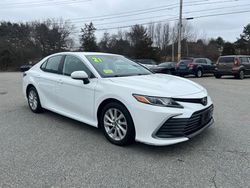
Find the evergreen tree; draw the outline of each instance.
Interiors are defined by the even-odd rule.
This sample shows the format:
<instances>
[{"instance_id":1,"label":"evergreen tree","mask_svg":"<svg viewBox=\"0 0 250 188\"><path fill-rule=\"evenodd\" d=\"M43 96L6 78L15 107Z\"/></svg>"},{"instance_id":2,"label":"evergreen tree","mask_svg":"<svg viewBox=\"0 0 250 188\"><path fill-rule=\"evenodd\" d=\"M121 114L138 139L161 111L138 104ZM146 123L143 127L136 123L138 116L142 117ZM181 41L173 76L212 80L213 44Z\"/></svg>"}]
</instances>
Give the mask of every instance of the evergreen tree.
<instances>
[{"instance_id":1,"label":"evergreen tree","mask_svg":"<svg viewBox=\"0 0 250 188\"><path fill-rule=\"evenodd\" d=\"M81 29L82 34L80 39L81 45L81 50L85 51L89 51L94 52L99 51L96 40L95 33L96 28L94 26L92 22L89 24L85 24L85 27Z\"/></svg>"}]
</instances>

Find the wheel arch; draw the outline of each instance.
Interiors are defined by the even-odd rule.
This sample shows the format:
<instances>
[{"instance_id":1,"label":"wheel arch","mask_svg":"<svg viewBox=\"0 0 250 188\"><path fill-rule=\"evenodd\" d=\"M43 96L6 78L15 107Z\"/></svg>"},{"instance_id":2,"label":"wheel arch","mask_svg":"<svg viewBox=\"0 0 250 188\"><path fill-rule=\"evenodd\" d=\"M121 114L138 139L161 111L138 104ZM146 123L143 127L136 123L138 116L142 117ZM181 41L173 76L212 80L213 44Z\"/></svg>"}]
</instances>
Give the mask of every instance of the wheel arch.
<instances>
[{"instance_id":1,"label":"wheel arch","mask_svg":"<svg viewBox=\"0 0 250 188\"><path fill-rule=\"evenodd\" d=\"M199 70L203 71L203 67L202 66L198 66L197 68L197 72Z\"/></svg>"},{"instance_id":2,"label":"wheel arch","mask_svg":"<svg viewBox=\"0 0 250 188\"><path fill-rule=\"evenodd\" d=\"M35 87L33 84L28 84L26 88L26 97L28 97L28 90L32 87L36 88Z\"/></svg>"},{"instance_id":3,"label":"wheel arch","mask_svg":"<svg viewBox=\"0 0 250 188\"><path fill-rule=\"evenodd\" d=\"M130 112L129 110L124 103L117 99L113 98L108 98L104 100L103 100L99 105L97 109L97 115L96 113L98 124L98 128L100 128L99 123L100 118L102 110L105 106L106 105L110 103L115 102L120 104L126 108L130 114L131 118L132 117Z\"/></svg>"}]
</instances>

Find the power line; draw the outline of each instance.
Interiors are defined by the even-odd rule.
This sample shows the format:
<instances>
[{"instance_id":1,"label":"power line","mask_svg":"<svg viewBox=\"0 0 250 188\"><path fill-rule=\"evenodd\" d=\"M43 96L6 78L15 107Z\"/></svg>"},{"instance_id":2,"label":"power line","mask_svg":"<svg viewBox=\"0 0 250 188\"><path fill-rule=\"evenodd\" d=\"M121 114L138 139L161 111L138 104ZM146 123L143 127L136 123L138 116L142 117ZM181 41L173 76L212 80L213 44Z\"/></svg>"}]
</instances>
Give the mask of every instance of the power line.
<instances>
[{"instance_id":1,"label":"power line","mask_svg":"<svg viewBox=\"0 0 250 188\"><path fill-rule=\"evenodd\" d=\"M136 21L141 20L153 19L155 18L169 16L175 16L173 15L157 15L159 16L144 17L145 18L131 19L129 20L127 19L123 21L119 20L121 21L109 22L97 24L94 24L95 26L106 25L119 23L124 22ZM228 7L222 7L218 8L206 9L195 11L183 12L187 14L199 12L208 12L212 10L224 9L228 8L232 8L245 6L250 5L250 4L245 4L243 5L242 5L231 7L232 6ZM175 18L177 17L172 17ZM76 23L75 21L74 23Z\"/></svg>"},{"instance_id":2,"label":"power line","mask_svg":"<svg viewBox=\"0 0 250 188\"><path fill-rule=\"evenodd\" d=\"M94 24L95 26L106 25L119 23L124 22L136 21L140 20L144 20L160 17L165 17L161 15L160 16L148 17L143 18L133 19L122 21L111 22L98 24ZM169 19L172 19L177 18L175 17L171 18Z\"/></svg>"},{"instance_id":3,"label":"power line","mask_svg":"<svg viewBox=\"0 0 250 188\"><path fill-rule=\"evenodd\" d=\"M221 13L206 15L204 15L193 17L197 19L198 18L212 17L217 16L221 16L228 15L237 14L246 13L250 12L250 10L241 10L243 11L238 11L225 13Z\"/></svg>"},{"instance_id":4,"label":"power line","mask_svg":"<svg viewBox=\"0 0 250 188\"><path fill-rule=\"evenodd\" d=\"M53 2L51 4L51 0L50 2L44 2L44 3L42 2L26 4L21 4L18 6L17 6L13 4L14 5L5 6L1 6L0 9L13 8L35 8L47 6L60 6L64 5L75 4L87 2L91 1L93 0L77 0L79 1L73 0L64 0L66 1L57 2L59 1Z\"/></svg>"},{"instance_id":5,"label":"power line","mask_svg":"<svg viewBox=\"0 0 250 188\"><path fill-rule=\"evenodd\" d=\"M81 18L73 18L69 20L93 21L101 21L110 19L114 19L123 17L134 16L149 13L157 12L165 10L179 8L178 3L174 3L176 4L170 4L168 5L155 7L147 9L142 9L131 11L124 12L113 14L109 14L98 16L89 17ZM196 1L186 2L190 4L186 4L185 7L190 6L196 6L213 4L230 3L230 2L241 1L239 0L225 0L217 2L211 2L210 1L211 0L204 0L202 1ZM200 3L197 3L198 2ZM154 10L155 9L157 10Z\"/></svg>"},{"instance_id":6,"label":"power line","mask_svg":"<svg viewBox=\"0 0 250 188\"><path fill-rule=\"evenodd\" d=\"M185 14L195 13L200 12L204 12L216 10L226 9L238 7L242 7L249 6L250 4L243 4L239 5L235 5L232 7L233 6L222 7L214 8L206 9L208 8L204 9L197 10L191 11L185 11L187 12L184 11Z\"/></svg>"},{"instance_id":7,"label":"power line","mask_svg":"<svg viewBox=\"0 0 250 188\"><path fill-rule=\"evenodd\" d=\"M161 20L153 22L149 22L140 24L127 25L118 27L100 28L99 30L98 28L95 30L100 31L108 30L117 29L127 28L137 25L144 25L152 23L158 23L170 21L176 21L179 19L168 19L164 20ZM241 11L236 11L223 13L211 14L196 16L192 18L196 19L208 17L221 16L228 15L237 14L246 13L250 12L250 10L243 10Z\"/></svg>"},{"instance_id":8,"label":"power line","mask_svg":"<svg viewBox=\"0 0 250 188\"><path fill-rule=\"evenodd\" d=\"M100 21L112 19L121 18L130 16L134 16L144 14L157 12L169 9L173 9L178 7L177 4L179 3L174 3L176 4L170 4L163 6L159 6L146 9L142 9L131 11L123 12L115 14L108 14L100 16L91 17L83 18L74 18L67 21L71 21L71 23L72 23L91 22L92 21ZM197 6L207 4L212 4L230 2L235 2L236 0L226 0L218 2L212 2L209 0L205 0L201 1L196 1L186 2L190 4L186 5L187 6ZM120 23L121 21L117 22L113 22L109 23L97 24L95 25L100 25L109 24ZM137 19L129 20L130 21L139 20L144 20L147 18L141 18ZM162 17L160 16L153 16L156 17ZM89 0L83 0L86 1L91 1ZM151 17L147 17L150 19L151 19ZM124 21L124 22L128 22L128 21ZM133 14L128 14L131 13ZM78 21L73 21L76 20Z\"/></svg>"}]
</instances>

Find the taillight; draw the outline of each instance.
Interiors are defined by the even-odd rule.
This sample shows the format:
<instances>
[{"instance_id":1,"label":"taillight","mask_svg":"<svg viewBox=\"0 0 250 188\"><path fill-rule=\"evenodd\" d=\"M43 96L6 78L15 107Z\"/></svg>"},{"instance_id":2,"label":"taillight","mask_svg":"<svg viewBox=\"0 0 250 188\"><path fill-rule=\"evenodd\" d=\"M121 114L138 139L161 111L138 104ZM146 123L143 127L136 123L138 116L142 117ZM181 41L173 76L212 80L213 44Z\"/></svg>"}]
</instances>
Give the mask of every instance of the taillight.
<instances>
[{"instance_id":1,"label":"taillight","mask_svg":"<svg viewBox=\"0 0 250 188\"><path fill-rule=\"evenodd\" d=\"M195 64L189 63L191 64L188 64L189 69L190 68L193 68L197 65Z\"/></svg>"},{"instance_id":2,"label":"taillight","mask_svg":"<svg viewBox=\"0 0 250 188\"><path fill-rule=\"evenodd\" d=\"M234 64L235 66L239 66L240 64L240 59L239 58L235 58Z\"/></svg>"}]
</instances>

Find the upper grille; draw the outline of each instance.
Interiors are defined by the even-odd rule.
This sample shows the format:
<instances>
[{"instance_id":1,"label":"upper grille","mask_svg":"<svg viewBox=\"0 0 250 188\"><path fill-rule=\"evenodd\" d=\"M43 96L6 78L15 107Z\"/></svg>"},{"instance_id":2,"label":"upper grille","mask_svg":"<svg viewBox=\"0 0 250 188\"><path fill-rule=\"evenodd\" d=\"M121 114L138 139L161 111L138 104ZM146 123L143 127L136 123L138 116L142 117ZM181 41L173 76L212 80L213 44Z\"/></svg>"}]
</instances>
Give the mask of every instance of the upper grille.
<instances>
[{"instance_id":1,"label":"upper grille","mask_svg":"<svg viewBox=\"0 0 250 188\"><path fill-rule=\"evenodd\" d=\"M213 112L213 105L211 105L211 106L203 110L198 111L193 114L190 118L171 118L164 123L160 129L156 132L155 136L159 137L160 138L182 137L187 137L198 131L208 124L211 121Z\"/></svg>"},{"instance_id":2,"label":"upper grille","mask_svg":"<svg viewBox=\"0 0 250 188\"><path fill-rule=\"evenodd\" d=\"M207 97L202 98L196 99L197 98L193 99L186 99L172 98L176 101L182 102L195 103L199 103L205 106L206 104L207 106Z\"/></svg>"}]
</instances>

